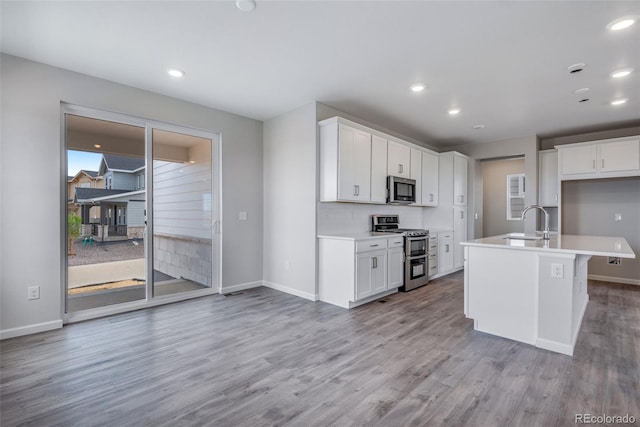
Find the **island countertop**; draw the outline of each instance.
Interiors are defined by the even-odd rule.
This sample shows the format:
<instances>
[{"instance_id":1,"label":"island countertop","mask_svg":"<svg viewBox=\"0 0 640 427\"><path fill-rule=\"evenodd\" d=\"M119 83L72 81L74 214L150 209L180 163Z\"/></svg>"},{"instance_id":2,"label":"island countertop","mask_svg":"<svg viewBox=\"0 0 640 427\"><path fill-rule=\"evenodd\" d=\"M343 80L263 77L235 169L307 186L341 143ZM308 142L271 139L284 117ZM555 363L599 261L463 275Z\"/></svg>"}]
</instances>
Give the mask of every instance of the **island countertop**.
<instances>
[{"instance_id":1,"label":"island countertop","mask_svg":"<svg viewBox=\"0 0 640 427\"><path fill-rule=\"evenodd\" d=\"M510 234L501 235L466 241L459 243L463 246L471 246L500 248L518 250L541 251L587 255L626 258L635 258L636 256L634 252L629 245L625 238L621 237L594 236L576 235L551 235L549 240L540 239L536 240L524 240L515 238L506 238Z\"/></svg>"}]
</instances>

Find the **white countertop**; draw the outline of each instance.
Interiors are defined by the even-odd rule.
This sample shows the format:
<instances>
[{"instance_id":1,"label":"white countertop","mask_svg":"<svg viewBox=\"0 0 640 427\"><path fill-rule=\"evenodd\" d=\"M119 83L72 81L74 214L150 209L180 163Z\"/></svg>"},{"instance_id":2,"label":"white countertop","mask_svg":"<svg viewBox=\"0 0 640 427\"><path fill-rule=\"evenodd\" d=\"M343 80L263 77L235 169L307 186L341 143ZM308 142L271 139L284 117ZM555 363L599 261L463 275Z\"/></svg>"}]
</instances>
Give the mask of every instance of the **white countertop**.
<instances>
[{"instance_id":1,"label":"white countertop","mask_svg":"<svg viewBox=\"0 0 640 427\"><path fill-rule=\"evenodd\" d=\"M522 240L506 239L506 235L495 236L472 240L459 243L464 246L470 246L500 248L519 250L542 251L598 256L616 257L623 258L635 258L636 256L631 248L625 238L619 237L592 236L574 235L551 235L549 240Z\"/></svg>"},{"instance_id":2,"label":"white countertop","mask_svg":"<svg viewBox=\"0 0 640 427\"><path fill-rule=\"evenodd\" d=\"M345 240L362 240L380 238L384 238L403 237L402 234L397 233L379 232L362 232L358 233L351 233L329 234L317 235L318 238L332 239Z\"/></svg>"}]
</instances>

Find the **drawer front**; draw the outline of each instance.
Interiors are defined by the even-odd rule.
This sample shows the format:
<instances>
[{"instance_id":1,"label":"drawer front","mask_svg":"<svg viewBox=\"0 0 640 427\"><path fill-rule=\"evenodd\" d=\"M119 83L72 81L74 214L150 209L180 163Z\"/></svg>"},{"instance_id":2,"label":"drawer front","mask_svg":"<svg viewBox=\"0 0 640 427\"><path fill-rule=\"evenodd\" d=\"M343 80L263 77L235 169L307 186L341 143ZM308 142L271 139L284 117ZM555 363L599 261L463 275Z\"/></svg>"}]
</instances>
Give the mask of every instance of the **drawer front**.
<instances>
[{"instance_id":1,"label":"drawer front","mask_svg":"<svg viewBox=\"0 0 640 427\"><path fill-rule=\"evenodd\" d=\"M433 266L430 262L429 267L428 275L431 276L432 276L438 273L438 267L434 262Z\"/></svg>"},{"instance_id":2,"label":"drawer front","mask_svg":"<svg viewBox=\"0 0 640 427\"><path fill-rule=\"evenodd\" d=\"M393 238L389 238L388 241L388 248L403 247L404 247L404 237L395 237Z\"/></svg>"},{"instance_id":3,"label":"drawer front","mask_svg":"<svg viewBox=\"0 0 640 427\"><path fill-rule=\"evenodd\" d=\"M452 239L453 235L452 233L441 233L438 238L440 242L441 242L447 239Z\"/></svg>"},{"instance_id":4,"label":"drawer front","mask_svg":"<svg viewBox=\"0 0 640 427\"><path fill-rule=\"evenodd\" d=\"M387 242L388 238L382 238L380 239L372 239L362 240L356 241L356 252L362 252L374 250L387 249Z\"/></svg>"}]
</instances>

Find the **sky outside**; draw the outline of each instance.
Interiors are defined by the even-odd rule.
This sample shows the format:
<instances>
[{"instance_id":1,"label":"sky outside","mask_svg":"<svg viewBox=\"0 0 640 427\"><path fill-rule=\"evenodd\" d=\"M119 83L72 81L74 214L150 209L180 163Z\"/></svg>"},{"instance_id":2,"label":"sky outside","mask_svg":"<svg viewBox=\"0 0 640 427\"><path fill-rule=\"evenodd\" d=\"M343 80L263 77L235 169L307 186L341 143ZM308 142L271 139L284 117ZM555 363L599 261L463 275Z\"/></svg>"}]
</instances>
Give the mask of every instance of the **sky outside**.
<instances>
[{"instance_id":1,"label":"sky outside","mask_svg":"<svg viewBox=\"0 0 640 427\"><path fill-rule=\"evenodd\" d=\"M102 154L98 153L68 150L68 176L74 176L81 170L98 171Z\"/></svg>"}]
</instances>

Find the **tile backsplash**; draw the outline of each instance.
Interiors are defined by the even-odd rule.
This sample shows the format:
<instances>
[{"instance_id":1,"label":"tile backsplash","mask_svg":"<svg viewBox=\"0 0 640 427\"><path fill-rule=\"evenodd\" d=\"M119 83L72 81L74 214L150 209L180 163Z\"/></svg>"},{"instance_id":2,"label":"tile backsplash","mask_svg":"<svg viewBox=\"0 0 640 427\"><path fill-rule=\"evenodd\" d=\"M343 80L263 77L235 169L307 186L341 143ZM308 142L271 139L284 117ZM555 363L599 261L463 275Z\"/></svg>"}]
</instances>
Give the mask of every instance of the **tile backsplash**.
<instances>
[{"instance_id":1,"label":"tile backsplash","mask_svg":"<svg viewBox=\"0 0 640 427\"><path fill-rule=\"evenodd\" d=\"M419 207L349 203L340 203L318 203L318 234L357 233L370 231L371 225L371 216L375 214L394 214L399 215L400 227L405 228L424 228L423 223L423 208Z\"/></svg>"}]
</instances>

